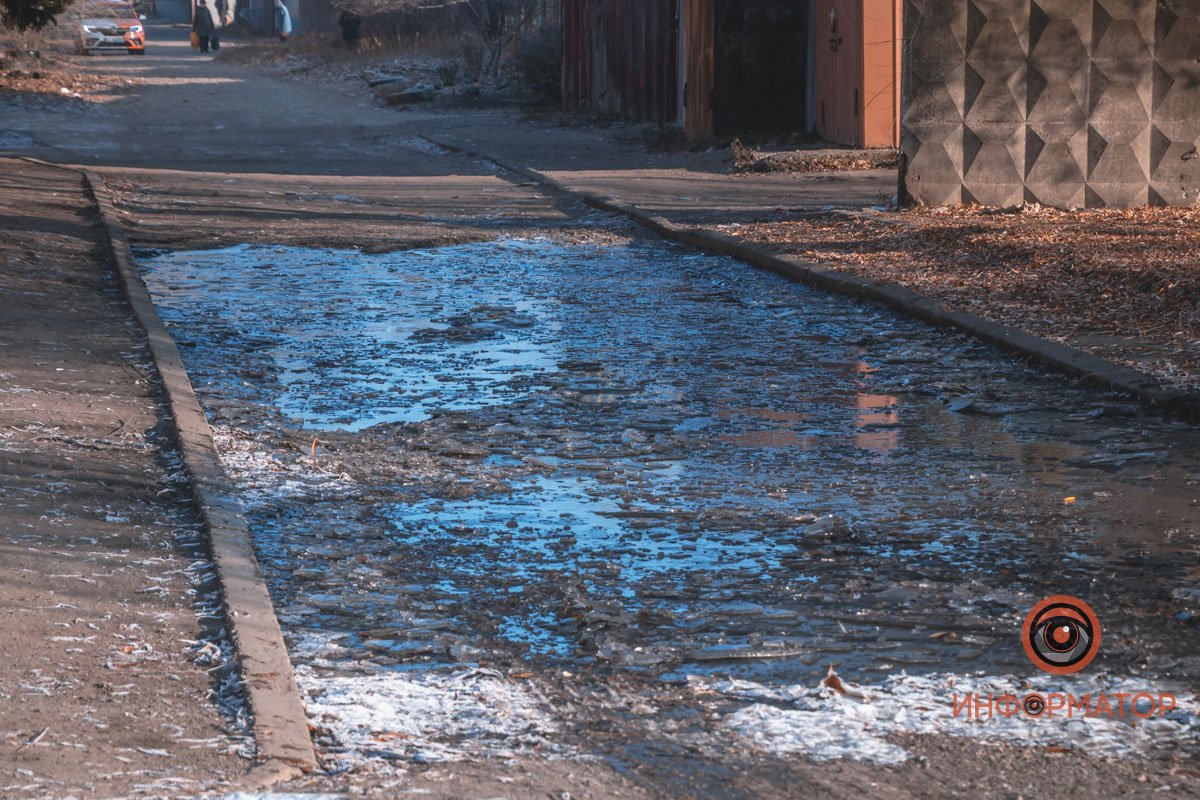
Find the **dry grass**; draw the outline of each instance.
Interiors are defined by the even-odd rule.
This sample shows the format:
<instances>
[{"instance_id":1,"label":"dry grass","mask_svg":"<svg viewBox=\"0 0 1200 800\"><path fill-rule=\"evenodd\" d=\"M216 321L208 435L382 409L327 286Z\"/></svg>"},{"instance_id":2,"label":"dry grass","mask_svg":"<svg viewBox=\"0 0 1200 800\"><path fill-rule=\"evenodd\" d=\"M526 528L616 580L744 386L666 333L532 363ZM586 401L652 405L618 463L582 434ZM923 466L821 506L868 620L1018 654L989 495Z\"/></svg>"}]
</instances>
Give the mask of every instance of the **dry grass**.
<instances>
[{"instance_id":1,"label":"dry grass","mask_svg":"<svg viewBox=\"0 0 1200 800\"><path fill-rule=\"evenodd\" d=\"M220 60L234 64L267 64L283 62L291 55L311 63L361 66L365 68L397 59L416 58L455 58L461 55L461 47L457 40L448 36L411 37L395 43L387 43L377 38L365 37L355 50L347 49L329 35L294 36L287 44L275 41L233 44L222 49L217 56Z\"/></svg>"},{"instance_id":2,"label":"dry grass","mask_svg":"<svg viewBox=\"0 0 1200 800\"><path fill-rule=\"evenodd\" d=\"M764 242L848 273L904 285L956 309L965 310L1080 347L1147 372L1173 386L1200 390L1200 209L1097 210L1068 212L1034 207L1013 214L978 208L926 209L868 217L827 215L790 222L733 227L729 233Z\"/></svg>"},{"instance_id":3,"label":"dry grass","mask_svg":"<svg viewBox=\"0 0 1200 800\"><path fill-rule=\"evenodd\" d=\"M65 102L100 102L114 90L136 84L135 80L96 74L80 67L72 55L73 43L64 26L39 33L0 32L0 96L9 101L21 99L38 104Z\"/></svg>"},{"instance_id":4,"label":"dry grass","mask_svg":"<svg viewBox=\"0 0 1200 800\"><path fill-rule=\"evenodd\" d=\"M328 37L314 37L296 36L286 44L274 40L222 43L224 47L214 56L217 60L232 64L268 64L282 62L290 56L306 59L335 60L351 60L356 54L343 49L335 53L335 49L330 43Z\"/></svg>"},{"instance_id":5,"label":"dry grass","mask_svg":"<svg viewBox=\"0 0 1200 800\"><path fill-rule=\"evenodd\" d=\"M732 168L735 173L801 173L846 171L897 167L898 151L891 149L854 150L839 150L823 149L807 151L803 150L779 153L765 153L745 145L737 138L729 143L733 154Z\"/></svg>"}]
</instances>

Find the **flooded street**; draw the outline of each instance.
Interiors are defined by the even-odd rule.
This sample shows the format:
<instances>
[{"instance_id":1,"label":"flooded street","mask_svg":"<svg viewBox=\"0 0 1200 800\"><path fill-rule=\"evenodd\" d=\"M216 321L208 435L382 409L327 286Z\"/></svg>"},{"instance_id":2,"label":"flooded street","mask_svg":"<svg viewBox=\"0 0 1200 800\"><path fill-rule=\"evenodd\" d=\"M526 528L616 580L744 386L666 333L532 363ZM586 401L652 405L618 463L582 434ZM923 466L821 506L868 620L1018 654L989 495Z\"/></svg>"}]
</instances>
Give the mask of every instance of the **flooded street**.
<instances>
[{"instance_id":1,"label":"flooded street","mask_svg":"<svg viewBox=\"0 0 1200 800\"><path fill-rule=\"evenodd\" d=\"M796 4L688 4L687 21L663 4L431 2L359 9L363 48L343 47L327 8L294 7L291 44L250 31L272 20L238 5L217 54L190 47L190 4L160 3L141 20L149 45L137 59L73 55L74 12L3 50L0 331L8 537L0 729L0 797L168 796L555 800L976 799L1200 797L1200 420L1170 417L1137 400L1200 409L1195 257L1197 215L1178 187L1190 180L1187 34L1195 16L1177 1L1078 15L945 6L981 67L931 104L898 97L904 131L934 130L919 152L846 149L807 129L805 96L832 82L780 79L778 54L803 73L814 24ZM1079 106L1096 118L1068 209L1002 199L1009 178L1033 184L1063 149L1033 134ZM974 148L968 127L1024 95L1010 128L1028 133L1028 164L1011 146ZM1017 207L904 205L950 157L946 201L997 199ZM1114 47L1145 55L1136 99L1098 56ZM1050 70L1061 32L1082 40L1091 69ZM1127 389L1127 396L1024 362L1016 350ZM1147 123L1132 141L1111 131L1116 103ZM665 84L623 92L608 79L640 75ZM786 114L795 125L758 124L759 111Z\"/></svg>"},{"instance_id":2,"label":"flooded street","mask_svg":"<svg viewBox=\"0 0 1200 800\"><path fill-rule=\"evenodd\" d=\"M1090 602L1104 625L1104 646L1089 675L1094 685L1118 686L1128 678L1189 693L1198 690L1200 429L1150 413L1135 403L1027 366L1007 354L873 306L830 296L743 264L616 231L589 231L570 240L509 240L383 254L249 245L202 252L145 252L140 259L161 314L173 330L243 499L259 556L327 755L439 759L465 752L594 752L636 761L639 737L721 753L730 730L767 751L895 762L908 756L890 735L940 730L984 737L1071 741L1098 750L1151 749L1151 741L1104 728L958 730L948 717L886 710L906 697L939 697L950 686L1002 687L1036 675L1017 637L1024 614L1044 596L1069 593ZM844 737L814 736L840 710L816 690L831 662L846 681L877 689L872 715ZM1194 704L1160 724L1157 746L1197 747ZM600 716L641 731L595 735Z\"/></svg>"}]
</instances>

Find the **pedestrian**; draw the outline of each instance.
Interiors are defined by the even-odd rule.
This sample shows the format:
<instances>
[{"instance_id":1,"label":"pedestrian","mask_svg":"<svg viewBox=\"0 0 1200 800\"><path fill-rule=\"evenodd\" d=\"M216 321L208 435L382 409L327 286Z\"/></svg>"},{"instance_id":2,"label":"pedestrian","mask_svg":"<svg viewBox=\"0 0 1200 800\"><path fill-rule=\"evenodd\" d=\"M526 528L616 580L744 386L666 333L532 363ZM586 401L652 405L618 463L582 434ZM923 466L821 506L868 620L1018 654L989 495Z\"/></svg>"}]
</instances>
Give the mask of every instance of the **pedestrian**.
<instances>
[{"instance_id":1,"label":"pedestrian","mask_svg":"<svg viewBox=\"0 0 1200 800\"><path fill-rule=\"evenodd\" d=\"M362 18L350 7L348 6L343 9L339 18L338 23L342 30L342 35L343 41L346 47L351 50L357 49L361 36L361 30Z\"/></svg>"},{"instance_id":2,"label":"pedestrian","mask_svg":"<svg viewBox=\"0 0 1200 800\"><path fill-rule=\"evenodd\" d=\"M228 0L215 0L215 7L217 14L217 25L220 27L226 26L232 23L232 17L229 13L229 7Z\"/></svg>"},{"instance_id":3,"label":"pedestrian","mask_svg":"<svg viewBox=\"0 0 1200 800\"><path fill-rule=\"evenodd\" d=\"M198 0L194 10L192 30L198 37L200 53L207 53L210 49L210 39L214 31L214 21L209 9L206 4L205 0Z\"/></svg>"},{"instance_id":4,"label":"pedestrian","mask_svg":"<svg viewBox=\"0 0 1200 800\"><path fill-rule=\"evenodd\" d=\"M221 45L219 35L219 30L227 24L225 19L228 8L228 0L214 0L214 8L216 12L216 18L213 31L210 37L210 47L213 52L219 51Z\"/></svg>"},{"instance_id":5,"label":"pedestrian","mask_svg":"<svg viewBox=\"0 0 1200 800\"><path fill-rule=\"evenodd\" d=\"M280 40L286 43L288 40L292 31L292 23L290 13L282 0L274 0L275 26L277 32Z\"/></svg>"}]
</instances>

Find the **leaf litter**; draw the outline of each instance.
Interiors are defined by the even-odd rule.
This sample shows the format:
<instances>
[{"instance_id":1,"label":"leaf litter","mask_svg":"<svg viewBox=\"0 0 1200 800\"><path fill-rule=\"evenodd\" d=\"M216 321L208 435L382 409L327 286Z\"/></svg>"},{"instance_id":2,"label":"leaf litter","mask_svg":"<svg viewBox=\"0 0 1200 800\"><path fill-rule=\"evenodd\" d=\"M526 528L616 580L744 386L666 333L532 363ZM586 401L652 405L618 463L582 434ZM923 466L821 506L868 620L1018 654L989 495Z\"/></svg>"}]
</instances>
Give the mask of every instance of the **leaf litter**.
<instances>
[{"instance_id":1,"label":"leaf litter","mask_svg":"<svg viewBox=\"0 0 1200 800\"><path fill-rule=\"evenodd\" d=\"M964 310L1074 346L1150 374L1166 386L1200 391L1200 211L1189 208L1158 208L1060 211L1035 205L1011 211L977 207L927 208L867 215L825 214L781 222L728 226L729 234L772 245L853 275L898 283L955 309Z\"/></svg>"}]
</instances>

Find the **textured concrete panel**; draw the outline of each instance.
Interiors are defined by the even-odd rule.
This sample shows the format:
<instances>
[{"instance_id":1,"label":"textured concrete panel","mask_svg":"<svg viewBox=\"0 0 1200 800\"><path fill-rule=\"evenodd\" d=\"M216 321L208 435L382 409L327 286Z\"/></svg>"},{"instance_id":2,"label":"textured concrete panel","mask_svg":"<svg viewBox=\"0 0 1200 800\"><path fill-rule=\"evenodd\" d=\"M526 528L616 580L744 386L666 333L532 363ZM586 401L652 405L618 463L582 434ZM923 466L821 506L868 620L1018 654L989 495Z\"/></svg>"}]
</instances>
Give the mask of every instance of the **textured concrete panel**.
<instances>
[{"instance_id":1,"label":"textured concrete panel","mask_svg":"<svg viewBox=\"0 0 1200 800\"><path fill-rule=\"evenodd\" d=\"M1060 207L1125 207L1149 204L1200 205L1200 0L907 0L905 7L906 52L904 106L902 112L903 190L914 202L930 204L973 203L1004 205L1035 203Z\"/></svg>"}]
</instances>

